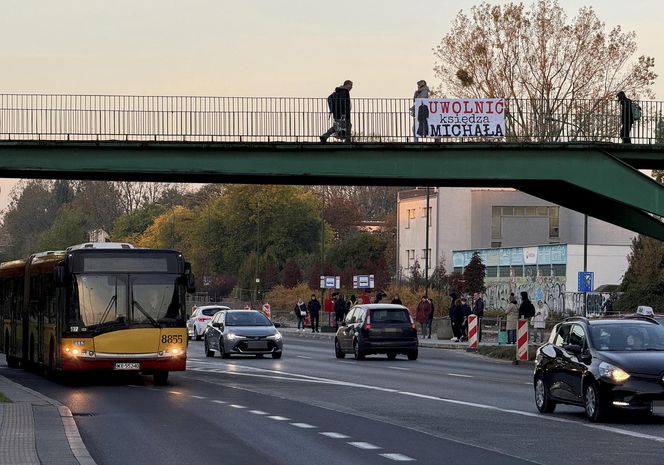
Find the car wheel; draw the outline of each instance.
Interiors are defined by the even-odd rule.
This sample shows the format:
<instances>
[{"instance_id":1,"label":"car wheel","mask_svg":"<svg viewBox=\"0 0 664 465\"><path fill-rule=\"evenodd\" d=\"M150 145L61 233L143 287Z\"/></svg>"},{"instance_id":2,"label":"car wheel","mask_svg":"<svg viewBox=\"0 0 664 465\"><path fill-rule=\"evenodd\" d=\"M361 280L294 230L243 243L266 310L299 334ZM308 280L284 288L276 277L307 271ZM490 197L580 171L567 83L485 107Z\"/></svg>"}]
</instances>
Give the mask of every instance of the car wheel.
<instances>
[{"instance_id":1,"label":"car wheel","mask_svg":"<svg viewBox=\"0 0 664 465\"><path fill-rule=\"evenodd\" d=\"M390 360L392 360L396 359L397 354L395 353L397 352L388 352L387 354L387 358Z\"/></svg>"},{"instance_id":2,"label":"car wheel","mask_svg":"<svg viewBox=\"0 0 664 465\"><path fill-rule=\"evenodd\" d=\"M341 359L345 358L345 354L341 349L338 339L335 339L335 355L337 359Z\"/></svg>"},{"instance_id":3,"label":"car wheel","mask_svg":"<svg viewBox=\"0 0 664 465\"><path fill-rule=\"evenodd\" d=\"M214 357L214 351L210 350L208 346L207 339L204 344L206 357Z\"/></svg>"},{"instance_id":4,"label":"car wheel","mask_svg":"<svg viewBox=\"0 0 664 465\"><path fill-rule=\"evenodd\" d=\"M540 412L545 413L553 413L556 407L556 402L551 400L548 394L548 389L542 377L543 376L538 376L535 383L535 402L537 407Z\"/></svg>"},{"instance_id":5,"label":"car wheel","mask_svg":"<svg viewBox=\"0 0 664 465\"><path fill-rule=\"evenodd\" d=\"M272 354L272 358L275 359L280 359L282 357L282 353L281 351L279 352L273 352Z\"/></svg>"},{"instance_id":6,"label":"car wheel","mask_svg":"<svg viewBox=\"0 0 664 465\"><path fill-rule=\"evenodd\" d=\"M358 341L356 340L355 339L353 346L354 352L354 356L356 360L362 360L366 357L364 352L360 350Z\"/></svg>"},{"instance_id":7,"label":"car wheel","mask_svg":"<svg viewBox=\"0 0 664 465\"><path fill-rule=\"evenodd\" d=\"M169 372L165 370L158 370L153 373L153 379L154 385L161 386L166 385L168 381Z\"/></svg>"},{"instance_id":8,"label":"car wheel","mask_svg":"<svg viewBox=\"0 0 664 465\"><path fill-rule=\"evenodd\" d=\"M587 417L592 422L598 422L603 420L606 415L606 409L603 405L599 396L599 392L595 383L591 381L587 383L584 389L584 404Z\"/></svg>"},{"instance_id":9,"label":"car wheel","mask_svg":"<svg viewBox=\"0 0 664 465\"><path fill-rule=\"evenodd\" d=\"M230 354L225 352L224 348L224 344L222 339L220 339L219 344L220 352L222 360L223 359L228 359L230 358Z\"/></svg>"},{"instance_id":10,"label":"car wheel","mask_svg":"<svg viewBox=\"0 0 664 465\"><path fill-rule=\"evenodd\" d=\"M418 356L418 349L408 352L407 356L408 360L417 360Z\"/></svg>"}]
</instances>

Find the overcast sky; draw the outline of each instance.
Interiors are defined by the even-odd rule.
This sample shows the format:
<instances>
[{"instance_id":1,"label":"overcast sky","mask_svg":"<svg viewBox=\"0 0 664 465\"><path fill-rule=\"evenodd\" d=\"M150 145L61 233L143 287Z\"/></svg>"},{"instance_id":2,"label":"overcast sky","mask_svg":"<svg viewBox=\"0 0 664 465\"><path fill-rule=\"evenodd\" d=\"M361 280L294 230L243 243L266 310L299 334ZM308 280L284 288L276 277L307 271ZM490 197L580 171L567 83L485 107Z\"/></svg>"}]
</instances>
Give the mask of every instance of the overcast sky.
<instances>
[{"instance_id":1,"label":"overcast sky","mask_svg":"<svg viewBox=\"0 0 664 465\"><path fill-rule=\"evenodd\" d=\"M432 48L437 45L460 8L466 11L479 2L460 0L241 0L130 0L101 1L95 0L3 0L0 18L0 54L2 65L0 88L2 93L75 93L157 95L274 96L325 96L346 78L354 80L353 97L411 97L417 80L424 79L434 84ZM600 19L606 22L607 29L619 24L625 30L637 32L638 53L655 57L656 72L664 75L664 49L661 45L664 4L661 0L601 1L559 0L571 19L580 6L592 5ZM0 208L4 207L11 182L0 181ZM664 78L658 78L655 88L658 99L664 97Z\"/></svg>"}]
</instances>

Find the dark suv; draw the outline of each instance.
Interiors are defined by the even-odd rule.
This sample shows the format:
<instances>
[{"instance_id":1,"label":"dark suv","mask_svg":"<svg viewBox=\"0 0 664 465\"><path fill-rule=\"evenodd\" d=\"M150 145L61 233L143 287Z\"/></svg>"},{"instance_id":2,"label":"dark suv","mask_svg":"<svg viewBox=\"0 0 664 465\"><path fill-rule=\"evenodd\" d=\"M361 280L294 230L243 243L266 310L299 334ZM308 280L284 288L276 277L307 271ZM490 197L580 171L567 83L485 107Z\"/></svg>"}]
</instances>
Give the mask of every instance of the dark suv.
<instances>
[{"instance_id":1,"label":"dark suv","mask_svg":"<svg viewBox=\"0 0 664 465\"><path fill-rule=\"evenodd\" d=\"M534 378L535 400L538 411L545 413L553 412L557 403L577 405L585 408L587 417L593 422L601 421L611 409L632 410L664 415L664 327L651 318L639 317L590 320L580 317L566 319L555 327L548 342L537 350Z\"/></svg>"},{"instance_id":2,"label":"dark suv","mask_svg":"<svg viewBox=\"0 0 664 465\"><path fill-rule=\"evenodd\" d=\"M418 343L416 327L406 307L392 304L365 304L356 306L351 309L338 329L335 338L335 354L337 358L344 358L346 353L353 353L357 360L362 360L367 354L385 353L389 359L395 359L398 353L406 354L409 360L416 360L418 355Z\"/></svg>"}]
</instances>

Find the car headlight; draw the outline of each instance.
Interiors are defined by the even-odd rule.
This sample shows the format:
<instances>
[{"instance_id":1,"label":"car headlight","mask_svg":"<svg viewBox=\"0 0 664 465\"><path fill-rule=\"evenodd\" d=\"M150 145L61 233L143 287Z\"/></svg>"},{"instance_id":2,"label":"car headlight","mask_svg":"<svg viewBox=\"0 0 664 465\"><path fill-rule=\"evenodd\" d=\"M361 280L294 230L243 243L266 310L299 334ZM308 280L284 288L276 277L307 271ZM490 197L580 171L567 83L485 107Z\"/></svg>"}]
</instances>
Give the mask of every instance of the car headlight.
<instances>
[{"instance_id":1,"label":"car headlight","mask_svg":"<svg viewBox=\"0 0 664 465\"><path fill-rule=\"evenodd\" d=\"M630 375L622 369L610 364L606 362L601 362L599 365L599 372L601 377L608 379L614 382L621 383L627 381L630 377Z\"/></svg>"},{"instance_id":2,"label":"car headlight","mask_svg":"<svg viewBox=\"0 0 664 465\"><path fill-rule=\"evenodd\" d=\"M267 337L268 339L272 339L273 340L278 341L282 339L282 335L278 332L274 334Z\"/></svg>"},{"instance_id":3,"label":"car headlight","mask_svg":"<svg viewBox=\"0 0 664 465\"><path fill-rule=\"evenodd\" d=\"M233 340L245 339L244 338L243 336L240 336L234 333L228 333L226 336L226 338L232 341Z\"/></svg>"}]
</instances>

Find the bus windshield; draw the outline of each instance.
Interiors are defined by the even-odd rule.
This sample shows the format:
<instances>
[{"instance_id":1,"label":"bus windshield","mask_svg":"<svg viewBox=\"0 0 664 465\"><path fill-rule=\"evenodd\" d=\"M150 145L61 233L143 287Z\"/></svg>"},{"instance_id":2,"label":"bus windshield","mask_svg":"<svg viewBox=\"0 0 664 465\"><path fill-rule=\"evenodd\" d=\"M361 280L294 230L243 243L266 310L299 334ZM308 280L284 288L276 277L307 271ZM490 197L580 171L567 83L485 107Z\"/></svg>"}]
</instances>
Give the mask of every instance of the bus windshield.
<instances>
[{"instance_id":1,"label":"bus windshield","mask_svg":"<svg viewBox=\"0 0 664 465\"><path fill-rule=\"evenodd\" d=\"M78 326L80 331L105 331L133 326L146 327L179 326L184 323L181 303L183 296L176 275L76 275L74 279L74 309L69 326Z\"/></svg>"}]
</instances>

